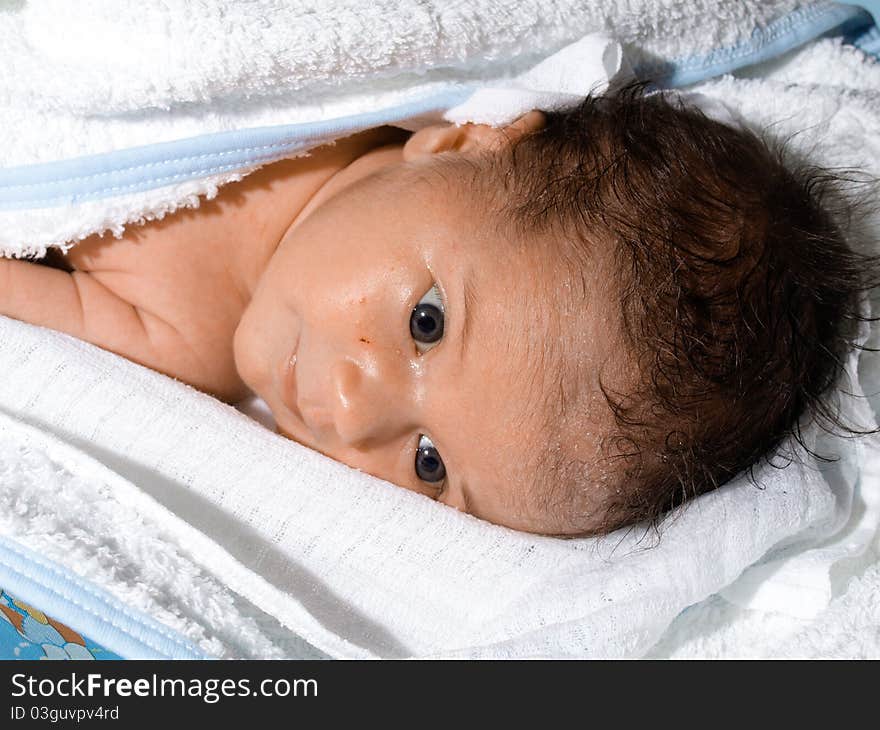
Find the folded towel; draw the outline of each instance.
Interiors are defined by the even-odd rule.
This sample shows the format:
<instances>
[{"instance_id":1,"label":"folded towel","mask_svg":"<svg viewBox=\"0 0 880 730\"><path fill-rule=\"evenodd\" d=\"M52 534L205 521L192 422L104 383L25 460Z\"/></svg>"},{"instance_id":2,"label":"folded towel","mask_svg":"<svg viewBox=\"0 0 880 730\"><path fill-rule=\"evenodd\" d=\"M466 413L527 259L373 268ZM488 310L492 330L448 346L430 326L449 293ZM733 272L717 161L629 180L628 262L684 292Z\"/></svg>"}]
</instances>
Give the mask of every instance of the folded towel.
<instances>
[{"instance_id":1,"label":"folded towel","mask_svg":"<svg viewBox=\"0 0 880 730\"><path fill-rule=\"evenodd\" d=\"M226 656L278 655L278 645L294 646L298 637L329 656L594 656L635 656L645 653L679 612L734 581L742 571L783 541L828 536L846 519L850 501L830 487L830 478L854 486L838 463L820 471L808 463L759 472L759 489L743 477L689 504L656 535L644 529L623 530L601 538L562 540L511 531L482 521L349 468L268 431L231 408L180 383L64 335L0 318L0 410L31 429L3 422L11 438L0 441L0 499L15 505L0 522L1 533L90 579L111 594L171 626L208 653ZM71 474L69 493L58 495L58 479L29 478L24 489L18 460L23 446L35 454L28 461L45 472L58 464ZM860 458L856 443L842 443L847 465ZM265 627L273 622L291 631L283 640Z\"/></svg>"},{"instance_id":2,"label":"folded towel","mask_svg":"<svg viewBox=\"0 0 880 730\"><path fill-rule=\"evenodd\" d=\"M0 12L0 129L0 255L41 255L47 246L64 246L103 230L120 236L125 225L162 217L182 206L197 207L200 196L213 197L220 185L235 181L267 162L304 153L311 147L370 126L395 122L411 128L457 106L455 117L496 121L531 104L556 105L559 99L547 93L578 94L605 86L620 60L620 49L588 43L566 54L577 61L575 74L549 73L545 60L589 34L613 33L638 73L672 84L690 83L782 52L832 28L871 23L868 14L835 3L749 0L723 6L709 0L478 0L451 4L437 0L388 0L366 3L349 0L293 4L270 0L219 0L194 7L183 0L164 2L161 9L132 0L93 0L73 6L60 0L30 0ZM460 106L476 89L485 87L481 105ZM536 91L527 102L522 90ZM512 105L498 116L500 103ZM514 87L514 96L498 90Z\"/></svg>"}]
</instances>

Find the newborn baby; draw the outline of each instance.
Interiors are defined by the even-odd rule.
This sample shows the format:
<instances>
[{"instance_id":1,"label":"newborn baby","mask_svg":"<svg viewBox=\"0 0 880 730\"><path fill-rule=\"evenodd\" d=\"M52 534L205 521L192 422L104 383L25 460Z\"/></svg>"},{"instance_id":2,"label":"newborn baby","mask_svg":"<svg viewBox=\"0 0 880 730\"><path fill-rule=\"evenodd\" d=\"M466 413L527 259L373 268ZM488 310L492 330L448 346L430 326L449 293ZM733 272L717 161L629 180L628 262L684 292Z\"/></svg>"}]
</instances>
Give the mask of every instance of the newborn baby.
<instances>
[{"instance_id":1,"label":"newborn baby","mask_svg":"<svg viewBox=\"0 0 880 730\"><path fill-rule=\"evenodd\" d=\"M786 170L777 154L750 132L731 129L676 101L632 87L563 113L530 112L506 127L434 125L412 134L388 126L366 131L298 158L266 166L199 207L130 230L119 240L91 236L51 266L20 260L0 260L0 314L70 333L234 403L254 392L269 405L281 433L337 460L489 521L526 531L555 535L595 534L659 515L685 499L720 485L767 454L795 429L805 409L834 421L820 397L837 376L854 334L858 292L866 287L863 263L848 247L821 203L822 177Z\"/></svg>"}]
</instances>

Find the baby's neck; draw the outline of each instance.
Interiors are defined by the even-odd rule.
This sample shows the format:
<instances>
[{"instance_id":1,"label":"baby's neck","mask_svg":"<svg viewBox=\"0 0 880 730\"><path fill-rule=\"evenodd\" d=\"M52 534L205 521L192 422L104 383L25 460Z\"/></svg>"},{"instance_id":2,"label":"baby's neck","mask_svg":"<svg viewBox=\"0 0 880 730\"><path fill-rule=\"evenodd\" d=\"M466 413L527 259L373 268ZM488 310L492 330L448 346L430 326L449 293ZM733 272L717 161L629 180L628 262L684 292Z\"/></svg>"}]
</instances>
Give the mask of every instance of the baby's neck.
<instances>
[{"instance_id":1,"label":"baby's neck","mask_svg":"<svg viewBox=\"0 0 880 730\"><path fill-rule=\"evenodd\" d=\"M403 143L409 134L403 130L387 126L366 131L312 151L308 156L276 162L260 169L243 180L223 188L217 198L222 214L217 220L217 235L222 236L239 275L240 287L249 299L277 247L288 231L297 225L316 208L343 188L385 166L401 161Z\"/></svg>"}]
</instances>

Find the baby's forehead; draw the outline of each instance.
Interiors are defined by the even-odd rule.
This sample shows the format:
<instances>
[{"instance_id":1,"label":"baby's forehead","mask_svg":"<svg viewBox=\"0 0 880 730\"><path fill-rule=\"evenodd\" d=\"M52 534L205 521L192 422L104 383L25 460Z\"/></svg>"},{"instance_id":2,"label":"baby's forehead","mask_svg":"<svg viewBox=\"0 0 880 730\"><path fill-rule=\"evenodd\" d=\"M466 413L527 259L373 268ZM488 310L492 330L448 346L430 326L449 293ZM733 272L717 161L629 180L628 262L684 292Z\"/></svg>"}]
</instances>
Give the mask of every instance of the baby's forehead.
<instances>
[{"instance_id":1,"label":"baby's forehead","mask_svg":"<svg viewBox=\"0 0 880 730\"><path fill-rule=\"evenodd\" d=\"M462 443L473 446L466 488L469 494L468 511L478 517L517 529L546 534L568 534L574 525L583 523L583 514L575 514L575 510L597 510L601 507L607 486L602 480L603 467L607 468L600 455L605 434L603 425L592 423L588 416L574 429L558 420L546 420L544 414L533 408L523 408L520 419L510 420L505 413L493 414L481 407L479 415L458 432L459 447ZM574 490L588 486L581 495Z\"/></svg>"},{"instance_id":2,"label":"baby's forehead","mask_svg":"<svg viewBox=\"0 0 880 730\"><path fill-rule=\"evenodd\" d=\"M457 450L468 455L469 478L476 483L473 513L491 520L493 515L481 514L480 496L490 501L491 509L503 509L529 518L531 526L540 522L543 531L561 532L567 498L558 474L592 468L609 425L604 417L607 410L595 378L583 377L578 363L595 376L604 352L600 329L607 324L597 313L596 322L586 323L587 313L572 322L569 307L560 306L558 298L549 297L533 275L520 277L519 287L510 287L510 277L486 269L472 272L476 301L471 355L477 358L461 376L468 380L467 393L473 397L456 403L461 423L455 435Z\"/></svg>"},{"instance_id":3,"label":"baby's forehead","mask_svg":"<svg viewBox=\"0 0 880 730\"><path fill-rule=\"evenodd\" d=\"M507 322L512 329L510 356L498 363L497 373L486 374L501 381L510 377L508 395L516 402L506 414L510 426L494 435L500 444L509 433L507 448L500 447L497 456L517 460L516 488L511 495L519 509L542 521L545 532L565 533L575 524L588 524L583 513L575 515L574 510L595 510L595 520L601 520L601 506L619 482L618 466L606 457L619 426L606 396L628 391L639 373L622 333L620 306L608 261L563 261L561 257L550 265L539 256L522 288L496 290L500 301L513 302ZM488 282L493 274L483 271L479 278Z\"/></svg>"}]
</instances>

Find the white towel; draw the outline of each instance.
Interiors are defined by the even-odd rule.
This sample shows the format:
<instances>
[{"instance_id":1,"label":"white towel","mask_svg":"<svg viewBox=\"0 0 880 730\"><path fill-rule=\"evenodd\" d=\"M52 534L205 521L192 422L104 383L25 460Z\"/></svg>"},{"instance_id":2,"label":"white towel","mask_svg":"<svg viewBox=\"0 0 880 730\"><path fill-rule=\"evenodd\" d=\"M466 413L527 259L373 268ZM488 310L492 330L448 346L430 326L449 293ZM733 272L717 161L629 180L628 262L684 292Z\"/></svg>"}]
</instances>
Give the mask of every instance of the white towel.
<instances>
[{"instance_id":1,"label":"white towel","mask_svg":"<svg viewBox=\"0 0 880 730\"><path fill-rule=\"evenodd\" d=\"M648 75L679 67L685 72L746 61L755 44L769 46L785 38L797 39L801 28L822 30L849 17L835 3L749 0L722 6L710 0L475 0L464 3L418 0L283 2L279 0L214 0L194 5L186 0L168 0L160 8L134 0L31 0L5 7L0 18L0 255L41 255L47 246L66 246L98 231L121 235L125 225L162 217L182 206L194 207L226 184L275 159L300 154L334 135L321 135L305 143L275 145L248 151L245 160L215 155L195 179L150 161L130 163L156 172L161 185L144 189L110 175L105 168L73 164L62 174L77 184L65 191L33 197L46 187L9 169L152 145L231 132L336 120L455 96L474 86L493 88L482 96L484 104L511 103L503 88L532 89L531 103L558 104L547 92L579 93L603 88L620 58L619 49L599 48L587 59L581 51L572 75L548 74L544 60L587 35L614 33L630 61ZM472 103L454 116L498 121L498 110ZM439 101L422 115L405 114L404 126L427 122L449 107ZM106 181L97 200L80 192L89 182ZM362 119L339 127L348 134L368 124ZM519 93L507 113L527 105ZM402 121L390 112L371 123ZM15 193L15 203L3 204L3 191Z\"/></svg>"},{"instance_id":2,"label":"white towel","mask_svg":"<svg viewBox=\"0 0 880 730\"><path fill-rule=\"evenodd\" d=\"M231 595L240 595L260 611L330 656L634 657L647 651L681 610L727 585L775 545L808 533L817 540L833 531L847 515L848 502L833 492L820 471L808 466L762 472L760 490L743 478L693 502L665 527L659 542L643 530L624 530L602 538L562 540L519 533L487 523L339 464L266 430L233 409L168 378L63 335L0 318L0 410L101 461L118 476L98 478L86 459L58 456L37 437L7 424L15 450L24 442L76 476L78 501L100 506L102 517L90 521L80 510L68 515L68 499L54 500L55 480L16 490L16 471L0 468L1 491L41 518L3 520L3 533L86 576L116 595L174 626L205 649L223 655L252 655L275 649L250 626L246 640L234 643L228 627L245 623L255 611L234 613L215 625L199 605L231 605ZM199 576L190 589L176 575ZM0 452L0 465L16 456ZM119 540L119 524L130 534Z\"/></svg>"}]
</instances>

